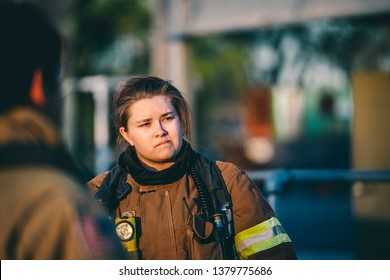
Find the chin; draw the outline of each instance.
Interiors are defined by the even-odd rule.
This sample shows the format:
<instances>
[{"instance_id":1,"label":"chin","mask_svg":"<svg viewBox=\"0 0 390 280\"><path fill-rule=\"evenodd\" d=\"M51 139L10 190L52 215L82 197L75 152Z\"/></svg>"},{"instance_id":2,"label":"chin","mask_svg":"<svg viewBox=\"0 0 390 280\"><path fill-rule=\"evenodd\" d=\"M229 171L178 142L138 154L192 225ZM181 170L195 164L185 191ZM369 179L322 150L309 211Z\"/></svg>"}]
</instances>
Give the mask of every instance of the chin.
<instances>
[{"instance_id":1,"label":"chin","mask_svg":"<svg viewBox=\"0 0 390 280\"><path fill-rule=\"evenodd\" d=\"M175 161L174 158L175 157L168 157L164 158L161 158L160 161L162 163L170 163Z\"/></svg>"}]
</instances>

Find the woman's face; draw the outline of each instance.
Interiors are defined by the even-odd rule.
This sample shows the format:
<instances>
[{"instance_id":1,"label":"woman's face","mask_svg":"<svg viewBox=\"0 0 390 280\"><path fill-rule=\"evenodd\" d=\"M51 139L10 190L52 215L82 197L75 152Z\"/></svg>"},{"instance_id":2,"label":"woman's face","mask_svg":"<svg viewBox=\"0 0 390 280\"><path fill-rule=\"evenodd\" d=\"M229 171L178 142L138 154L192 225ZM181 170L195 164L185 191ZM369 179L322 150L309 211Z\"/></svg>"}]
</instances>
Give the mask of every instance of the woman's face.
<instances>
[{"instance_id":1,"label":"woman's face","mask_svg":"<svg viewBox=\"0 0 390 280\"><path fill-rule=\"evenodd\" d=\"M182 146L183 135L182 126L179 116L168 97L160 95L151 98L147 98L139 100L132 104L129 108L129 118L127 123L127 127L121 127L120 132L127 142L134 147L138 157L143 164L150 170L162 170L167 168L174 164L173 158L178 154Z\"/></svg>"}]
</instances>

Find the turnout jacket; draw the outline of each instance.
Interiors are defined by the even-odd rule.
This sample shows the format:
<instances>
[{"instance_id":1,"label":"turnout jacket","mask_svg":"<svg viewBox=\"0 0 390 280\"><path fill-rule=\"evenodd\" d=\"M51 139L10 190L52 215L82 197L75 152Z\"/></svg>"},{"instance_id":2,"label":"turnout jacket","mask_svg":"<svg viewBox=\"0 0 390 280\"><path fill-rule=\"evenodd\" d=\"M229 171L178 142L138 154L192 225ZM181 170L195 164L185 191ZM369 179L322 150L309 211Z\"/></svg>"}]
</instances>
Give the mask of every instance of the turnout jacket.
<instances>
[{"instance_id":1,"label":"turnout jacket","mask_svg":"<svg viewBox=\"0 0 390 280\"><path fill-rule=\"evenodd\" d=\"M28 108L17 108L0 116L0 222L1 226L0 235L0 259L36 259L40 260L63 259L128 259L110 222L103 210L86 189L70 157L62 146L59 135L51 122L38 112Z\"/></svg>"},{"instance_id":2,"label":"turnout jacket","mask_svg":"<svg viewBox=\"0 0 390 280\"><path fill-rule=\"evenodd\" d=\"M124 199L120 200L115 210L115 217L125 216L130 213L135 216L137 233L137 246L141 259L178 259L182 260L195 259L222 259L222 252L218 242L213 238L207 238L213 230L209 223L202 223L193 218L200 215L201 207L199 192L192 177L185 173L173 182L165 183L141 183L133 177L139 177L140 169L135 172L130 170L126 175L125 181L130 187L130 192ZM292 242L275 215L273 210L263 196L259 188L248 176L245 172L232 163L217 161L216 164L222 175L232 202L233 226L235 248L240 259L297 259ZM87 183L89 189L94 195L98 190L108 172L104 172Z\"/></svg>"}]
</instances>

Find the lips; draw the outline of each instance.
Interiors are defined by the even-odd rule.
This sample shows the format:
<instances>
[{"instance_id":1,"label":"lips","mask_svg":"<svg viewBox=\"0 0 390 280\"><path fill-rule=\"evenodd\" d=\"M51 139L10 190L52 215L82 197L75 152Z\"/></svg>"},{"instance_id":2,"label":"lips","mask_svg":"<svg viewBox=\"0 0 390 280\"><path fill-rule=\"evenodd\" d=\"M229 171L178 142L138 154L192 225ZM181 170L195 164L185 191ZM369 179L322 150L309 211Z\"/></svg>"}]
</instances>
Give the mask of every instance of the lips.
<instances>
[{"instance_id":1,"label":"lips","mask_svg":"<svg viewBox=\"0 0 390 280\"><path fill-rule=\"evenodd\" d=\"M156 145L155 147L157 147L167 144L171 142L170 140L165 140L167 141L163 141Z\"/></svg>"}]
</instances>

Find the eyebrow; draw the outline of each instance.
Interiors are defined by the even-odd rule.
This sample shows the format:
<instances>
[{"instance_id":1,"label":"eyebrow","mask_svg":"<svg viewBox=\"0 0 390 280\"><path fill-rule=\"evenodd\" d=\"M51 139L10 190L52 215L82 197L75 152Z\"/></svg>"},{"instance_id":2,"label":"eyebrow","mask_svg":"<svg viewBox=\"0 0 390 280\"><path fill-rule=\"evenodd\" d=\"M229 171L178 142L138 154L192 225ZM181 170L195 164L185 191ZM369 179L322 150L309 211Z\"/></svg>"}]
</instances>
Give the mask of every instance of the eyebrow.
<instances>
[{"instance_id":1,"label":"eyebrow","mask_svg":"<svg viewBox=\"0 0 390 280\"><path fill-rule=\"evenodd\" d=\"M153 119L151 118L147 118L145 119L141 119L143 120L136 121L136 124L147 122L149 122ZM161 115L161 117L165 117L172 114L176 114L175 113L174 111L170 111L170 112L165 113Z\"/></svg>"}]
</instances>

